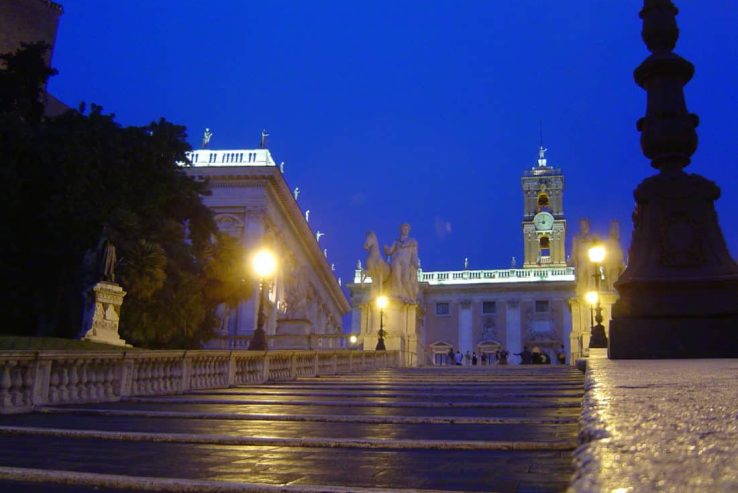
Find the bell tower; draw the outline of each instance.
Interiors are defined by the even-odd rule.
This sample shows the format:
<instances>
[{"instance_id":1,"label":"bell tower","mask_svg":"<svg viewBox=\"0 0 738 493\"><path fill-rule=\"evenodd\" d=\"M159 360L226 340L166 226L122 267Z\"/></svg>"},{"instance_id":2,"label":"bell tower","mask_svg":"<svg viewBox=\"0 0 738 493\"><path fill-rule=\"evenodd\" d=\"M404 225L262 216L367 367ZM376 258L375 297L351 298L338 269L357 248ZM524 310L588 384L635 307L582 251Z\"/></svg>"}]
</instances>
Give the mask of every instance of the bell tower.
<instances>
[{"instance_id":1,"label":"bell tower","mask_svg":"<svg viewBox=\"0 0 738 493\"><path fill-rule=\"evenodd\" d=\"M524 251L524 268L547 267L566 267L566 262L565 238L566 234L566 222L564 217L563 204L564 179L561 169L548 166L545 156L546 149L540 145L538 164L524 172L522 179L522 187L524 199L524 214L522 224Z\"/></svg>"}]
</instances>

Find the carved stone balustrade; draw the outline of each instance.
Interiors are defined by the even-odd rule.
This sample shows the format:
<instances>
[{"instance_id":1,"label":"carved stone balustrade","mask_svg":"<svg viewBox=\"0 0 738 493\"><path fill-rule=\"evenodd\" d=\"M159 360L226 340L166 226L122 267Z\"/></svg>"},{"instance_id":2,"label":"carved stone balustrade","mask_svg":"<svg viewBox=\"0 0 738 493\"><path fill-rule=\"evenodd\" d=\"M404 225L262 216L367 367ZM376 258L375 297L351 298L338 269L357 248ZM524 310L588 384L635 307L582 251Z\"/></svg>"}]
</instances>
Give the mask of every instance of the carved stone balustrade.
<instances>
[{"instance_id":1,"label":"carved stone balustrade","mask_svg":"<svg viewBox=\"0 0 738 493\"><path fill-rule=\"evenodd\" d=\"M369 352L343 350L333 351L274 351L261 353L242 351L161 351L90 352L52 351L0 351L0 414L26 412L47 405L111 402L122 400L128 397L175 394L201 389L224 388L229 386L293 380L299 377L326 375L401 366L399 353L395 351Z\"/></svg>"}]
</instances>

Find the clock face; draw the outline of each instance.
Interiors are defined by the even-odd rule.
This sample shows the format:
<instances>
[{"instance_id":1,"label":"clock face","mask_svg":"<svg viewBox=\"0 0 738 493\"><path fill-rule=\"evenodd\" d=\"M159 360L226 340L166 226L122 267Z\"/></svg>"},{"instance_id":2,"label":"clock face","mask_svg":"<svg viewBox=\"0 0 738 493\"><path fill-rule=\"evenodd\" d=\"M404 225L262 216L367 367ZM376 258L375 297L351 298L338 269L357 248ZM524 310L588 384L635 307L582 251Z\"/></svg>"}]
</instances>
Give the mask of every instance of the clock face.
<instances>
[{"instance_id":1,"label":"clock face","mask_svg":"<svg viewBox=\"0 0 738 493\"><path fill-rule=\"evenodd\" d=\"M537 231L546 231L551 230L553 225L554 219L550 213L546 212L538 212L533 219L533 223Z\"/></svg>"}]
</instances>

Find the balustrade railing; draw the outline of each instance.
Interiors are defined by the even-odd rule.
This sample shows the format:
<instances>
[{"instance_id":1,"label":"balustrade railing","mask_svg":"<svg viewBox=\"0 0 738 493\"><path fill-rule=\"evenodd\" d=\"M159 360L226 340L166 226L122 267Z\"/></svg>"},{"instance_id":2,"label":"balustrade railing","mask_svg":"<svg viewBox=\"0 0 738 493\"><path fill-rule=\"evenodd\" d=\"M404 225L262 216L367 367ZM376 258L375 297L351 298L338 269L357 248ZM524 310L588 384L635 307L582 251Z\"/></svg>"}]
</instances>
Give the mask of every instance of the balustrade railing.
<instances>
[{"instance_id":1,"label":"balustrade railing","mask_svg":"<svg viewBox=\"0 0 738 493\"><path fill-rule=\"evenodd\" d=\"M124 352L0 351L0 414L26 412L38 407L47 405L112 402L132 396L143 396L175 394L197 389L225 388L229 386L291 380L296 378L352 372L370 369L402 366L398 351L372 352L340 350L336 351L272 351L268 352L199 350L195 351L128 351Z\"/></svg>"},{"instance_id":2,"label":"balustrade railing","mask_svg":"<svg viewBox=\"0 0 738 493\"><path fill-rule=\"evenodd\" d=\"M546 281L575 281L574 267L534 267L536 268L515 269L473 270L451 271L426 271L418 270L418 281L434 285L459 284L506 283L535 282ZM354 282L358 284L368 284L372 282L371 277L365 276L362 270L358 269L355 272ZM550 256L548 260L542 259L542 263L550 263Z\"/></svg>"}]
</instances>

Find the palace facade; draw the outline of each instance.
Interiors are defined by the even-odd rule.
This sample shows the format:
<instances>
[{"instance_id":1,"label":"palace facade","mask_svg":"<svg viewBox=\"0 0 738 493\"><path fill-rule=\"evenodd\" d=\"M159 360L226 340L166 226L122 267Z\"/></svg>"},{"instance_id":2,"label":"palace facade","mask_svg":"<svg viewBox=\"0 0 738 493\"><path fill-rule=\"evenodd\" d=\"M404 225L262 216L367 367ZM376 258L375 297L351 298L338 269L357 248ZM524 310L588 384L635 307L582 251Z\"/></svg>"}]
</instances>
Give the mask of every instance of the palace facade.
<instances>
[{"instance_id":1,"label":"palace facade","mask_svg":"<svg viewBox=\"0 0 738 493\"><path fill-rule=\"evenodd\" d=\"M204 202L214 213L218 228L239 239L247 254L263 247L269 247L278 259L278 269L274 280L267 285L265 329L270 348L295 349L328 349L345 345L341 326L342 316L350 310L349 304L305 217L268 149L264 147L256 149L217 150L205 148L192 151L187 154L190 163L183 166L185 173L198 180L207 180L212 195L204 197ZM218 310L221 321L217 336L205 347L214 348L246 348L256 326L260 284L254 279L251 297L233 310L223 306ZM253 279L253 275L247 273L248 263L244 257L244 278Z\"/></svg>"}]
</instances>

